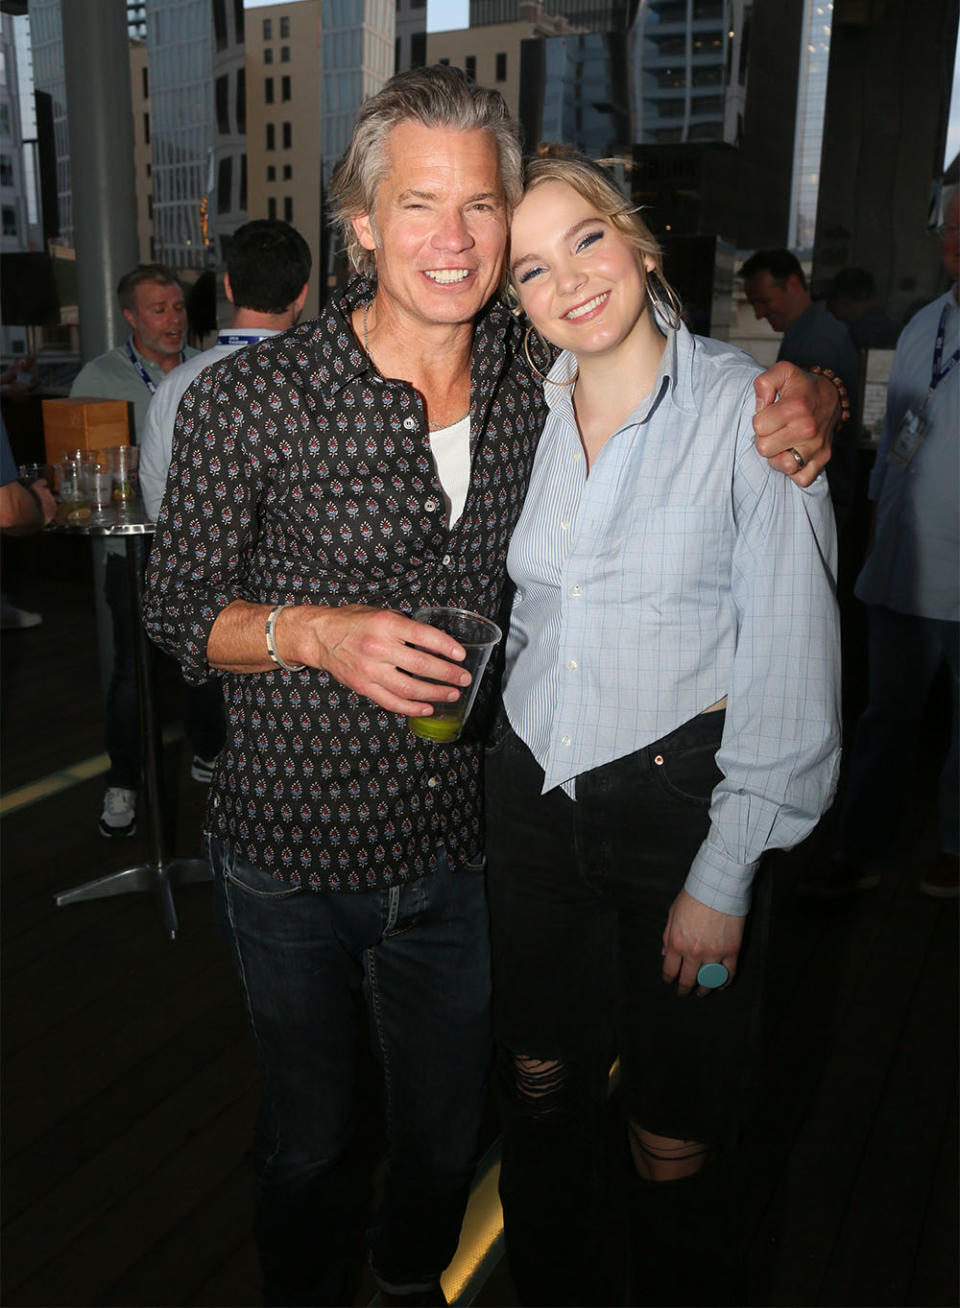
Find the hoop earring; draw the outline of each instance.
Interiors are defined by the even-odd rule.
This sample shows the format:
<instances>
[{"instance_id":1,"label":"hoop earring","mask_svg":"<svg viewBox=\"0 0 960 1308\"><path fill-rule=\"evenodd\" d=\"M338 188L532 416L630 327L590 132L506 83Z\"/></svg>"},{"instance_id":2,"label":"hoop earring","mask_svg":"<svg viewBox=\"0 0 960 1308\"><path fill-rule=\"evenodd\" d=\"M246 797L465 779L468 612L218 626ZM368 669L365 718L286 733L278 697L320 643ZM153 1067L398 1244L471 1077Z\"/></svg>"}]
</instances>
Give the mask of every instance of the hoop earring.
<instances>
[{"instance_id":1,"label":"hoop earring","mask_svg":"<svg viewBox=\"0 0 960 1308\"><path fill-rule=\"evenodd\" d=\"M682 320L682 304L675 291L663 280L655 268L647 275L647 295L657 314L673 331L678 329Z\"/></svg>"},{"instance_id":2,"label":"hoop earring","mask_svg":"<svg viewBox=\"0 0 960 1308\"><path fill-rule=\"evenodd\" d=\"M531 370L543 381L562 387L574 385L579 378L579 364L573 377L566 381L558 381L548 376L541 371L532 360L529 348L530 334L536 330L531 323L525 331L523 345L526 360ZM537 334L539 340L539 333Z\"/></svg>"}]
</instances>

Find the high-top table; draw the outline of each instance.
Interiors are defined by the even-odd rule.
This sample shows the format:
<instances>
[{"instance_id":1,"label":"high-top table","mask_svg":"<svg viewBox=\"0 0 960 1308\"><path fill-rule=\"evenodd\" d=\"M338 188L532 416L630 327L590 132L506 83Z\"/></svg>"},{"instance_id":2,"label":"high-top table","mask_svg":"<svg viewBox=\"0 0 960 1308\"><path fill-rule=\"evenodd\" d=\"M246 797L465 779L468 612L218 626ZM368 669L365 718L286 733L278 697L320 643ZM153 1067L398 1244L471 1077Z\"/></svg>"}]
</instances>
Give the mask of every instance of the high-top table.
<instances>
[{"instance_id":1,"label":"high-top table","mask_svg":"<svg viewBox=\"0 0 960 1308\"><path fill-rule=\"evenodd\" d=\"M171 940L175 940L179 925L172 891L179 885L211 880L209 862L200 858L174 858L167 851L163 817L162 742L155 692L154 651L139 616L141 610L146 539L154 533L154 523L145 516L141 504L126 510L112 508L82 524L68 524L58 518L47 530L91 537L118 537L124 539L134 633L135 661L141 722L141 748L146 797L146 860L57 894L54 899L58 908L79 902L135 892L152 892L157 896L164 925Z\"/></svg>"}]
</instances>

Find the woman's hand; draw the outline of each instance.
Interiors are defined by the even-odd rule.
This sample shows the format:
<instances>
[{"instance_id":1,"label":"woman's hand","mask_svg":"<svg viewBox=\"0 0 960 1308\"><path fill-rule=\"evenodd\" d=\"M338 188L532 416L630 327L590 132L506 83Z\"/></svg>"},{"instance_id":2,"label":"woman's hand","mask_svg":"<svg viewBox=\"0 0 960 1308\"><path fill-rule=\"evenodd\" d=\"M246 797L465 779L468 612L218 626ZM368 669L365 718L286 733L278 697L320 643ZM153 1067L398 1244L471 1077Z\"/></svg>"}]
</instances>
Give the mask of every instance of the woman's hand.
<instances>
[{"instance_id":1,"label":"woman's hand","mask_svg":"<svg viewBox=\"0 0 960 1308\"><path fill-rule=\"evenodd\" d=\"M682 890L670 908L663 938L663 979L668 983L678 982L679 995L685 996L695 989L700 997L711 994L710 989L697 985L697 972L704 963L722 963L729 972L728 986L735 976L738 954L742 940L744 917L725 914L707 907Z\"/></svg>"}]
</instances>

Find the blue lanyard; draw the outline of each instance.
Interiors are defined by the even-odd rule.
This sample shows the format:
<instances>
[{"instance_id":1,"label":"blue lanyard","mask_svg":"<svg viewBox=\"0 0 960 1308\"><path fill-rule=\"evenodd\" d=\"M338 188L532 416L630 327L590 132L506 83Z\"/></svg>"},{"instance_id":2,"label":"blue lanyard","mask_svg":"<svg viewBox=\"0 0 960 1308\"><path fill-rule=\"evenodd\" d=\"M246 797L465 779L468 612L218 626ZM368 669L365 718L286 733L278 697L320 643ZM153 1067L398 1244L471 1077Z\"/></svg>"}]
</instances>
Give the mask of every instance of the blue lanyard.
<instances>
[{"instance_id":1,"label":"blue lanyard","mask_svg":"<svg viewBox=\"0 0 960 1308\"><path fill-rule=\"evenodd\" d=\"M151 395L155 393L157 385L149 375L134 350L129 339L126 344L126 349L129 359L142 380L146 386ZM185 351L181 349L180 354L179 362L183 363L186 358Z\"/></svg>"},{"instance_id":2,"label":"blue lanyard","mask_svg":"<svg viewBox=\"0 0 960 1308\"><path fill-rule=\"evenodd\" d=\"M273 333L259 333L253 332L249 333L237 332L219 332L217 339L217 345L234 346L240 346L257 343Z\"/></svg>"},{"instance_id":3,"label":"blue lanyard","mask_svg":"<svg viewBox=\"0 0 960 1308\"><path fill-rule=\"evenodd\" d=\"M945 304L940 318L933 357L931 379L928 392L932 393L940 382L947 376L960 359L960 347L954 350L947 362L941 368L941 362L945 340L946 322L950 308L950 304Z\"/></svg>"}]
</instances>

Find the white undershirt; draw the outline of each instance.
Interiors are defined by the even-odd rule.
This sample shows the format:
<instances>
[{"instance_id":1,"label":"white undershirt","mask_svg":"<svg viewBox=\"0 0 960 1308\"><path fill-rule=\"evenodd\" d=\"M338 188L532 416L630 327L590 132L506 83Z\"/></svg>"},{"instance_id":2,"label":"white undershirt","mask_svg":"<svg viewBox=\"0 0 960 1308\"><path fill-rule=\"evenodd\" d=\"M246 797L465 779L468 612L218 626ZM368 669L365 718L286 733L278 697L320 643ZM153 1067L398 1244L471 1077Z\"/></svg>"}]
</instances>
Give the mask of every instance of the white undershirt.
<instances>
[{"instance_id":1,"label":"white undershirt","mask_svg":"<svg viewBox=\"0 0 960 1308\"><path fill-rule=\"evenodd\" d=\"M470 484L470 423L469 414L452 425L430 432L429 441L438 477L444 492L448 526L452 527L462 514Z\"/></svg>"}]
</instances>

